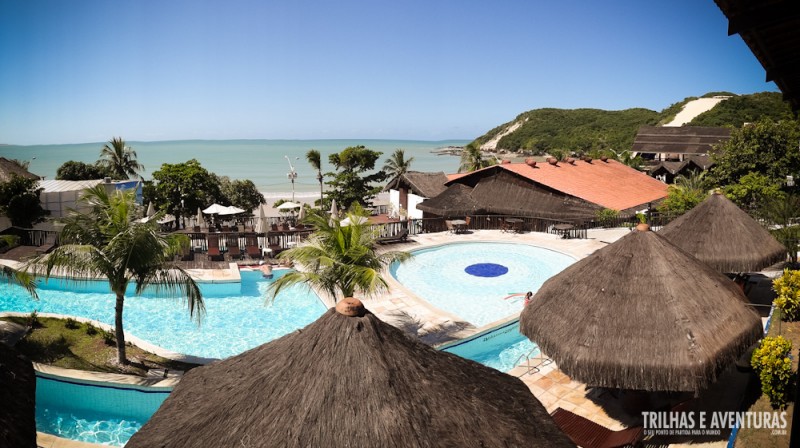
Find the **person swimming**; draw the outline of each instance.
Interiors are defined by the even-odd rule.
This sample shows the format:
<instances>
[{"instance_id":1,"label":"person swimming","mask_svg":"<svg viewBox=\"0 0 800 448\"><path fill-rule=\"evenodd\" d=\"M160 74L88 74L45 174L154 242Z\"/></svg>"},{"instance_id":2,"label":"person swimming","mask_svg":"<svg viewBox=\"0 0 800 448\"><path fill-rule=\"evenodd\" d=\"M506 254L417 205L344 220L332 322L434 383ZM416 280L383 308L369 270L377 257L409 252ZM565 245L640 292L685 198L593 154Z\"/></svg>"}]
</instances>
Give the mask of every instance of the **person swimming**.
<instances>
[{"instance_id":1,"label":"person swimming","mask_svg":"<svg viewBox=\"0 0 800 448\"><path fill-rule=\"evenodd\" d=\"M523 300L523 305L526 306L532 301L533 295L531 291L528 291L525 295L524 302Z\"/></svg>"}]
</instances>

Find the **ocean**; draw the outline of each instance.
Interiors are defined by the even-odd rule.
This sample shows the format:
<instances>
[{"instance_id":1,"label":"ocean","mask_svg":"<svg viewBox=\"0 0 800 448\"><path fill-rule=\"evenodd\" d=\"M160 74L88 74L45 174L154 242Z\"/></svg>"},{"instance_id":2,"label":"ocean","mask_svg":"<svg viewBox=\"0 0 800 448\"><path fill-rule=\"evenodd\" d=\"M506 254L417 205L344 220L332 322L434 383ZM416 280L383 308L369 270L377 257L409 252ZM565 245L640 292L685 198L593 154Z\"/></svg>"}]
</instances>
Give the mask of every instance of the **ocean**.
<instances>
[{"instance_id":1,"label":"ocean","mask_svg":"<svg viewBox=\"0 0 800 448\"><path fill-rule=\"evenodd\" d=\"M410 140L334 139L330 140L191 140L147 142L131 141L126 142L137 154L137 158L145 167L143 177L147 180L165 163L175 164L185 162L193 158L198 160L204 168L221 176L227 176L233 179L250 179L266 197L283 197L292 192L292 185L287 176L290 161L297 174L294 190L304 196L319 191L319 185L314 171L305 158L306 152L311 149L319 150L322 156L323 173L334 170L328 162L328 155L342 150L350 146L363 145L368 148L383 153L375 168L380 168L396 148L404 149L406 157L414 157L410 169L418 171L442 171L452 173L457 171L460 158L450 155L438 155L431 151L439 148L466 145L469 140L423 141ZM92 143L53 145L32 145L28 146L8 145L0 146L0 157L31 161L29 171L49 179L54 179L57 170L64 162L72 160L93 163L98 160L104 142Z\"/></svg>"}]
</instances>

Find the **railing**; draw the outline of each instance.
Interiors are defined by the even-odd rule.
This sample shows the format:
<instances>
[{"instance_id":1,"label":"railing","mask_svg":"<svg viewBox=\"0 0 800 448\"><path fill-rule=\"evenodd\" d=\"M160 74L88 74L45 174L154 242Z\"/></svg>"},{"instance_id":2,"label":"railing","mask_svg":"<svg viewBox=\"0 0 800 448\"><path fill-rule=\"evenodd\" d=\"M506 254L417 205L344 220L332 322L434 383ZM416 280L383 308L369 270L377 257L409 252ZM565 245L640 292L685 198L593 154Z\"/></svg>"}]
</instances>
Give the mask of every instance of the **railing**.
<instances>
[{"instance_id":1,"label":"railing","mask_svg":"<svg viewBox=\"0 0 800 448\"><path fill-rule=\"evenodd\" d=\"M19 244L23 246L34 246L38 247L43 246L56 246L59 242L59 234L57 231L49 230L25 229L16 227L12 227L0 232L0 234L7 235L14 235L19 237Z\"/></svg>"},{"instance_id":2,"label":"railing","mask_svg":"<svg viewBox=\"0 0 800 448\"><path fill-rule=\"evenodd\" d=\"M521 376L527 374L533 373L537 373L541 367L547 366L553 362L551 359L542 354L538 347L534 347L529 352L518 357L514 364L515 367L522 365L522 361L525 360L525 365L527 369ZM533 357L533 359L539 362L534 365L531 365L532 356L534 352L538 352L536 356Z\"/></svg>"},{"instance_id":3,"label":"railing","mask_svg":"<svg viewBox=\"0 0 800 448\"><path fill-rule=\"evenodd\" d=\"M496 230L509 229L507 220L512 219L520 220L515 225L515 231L522 232L537 232L557 234L567 238L587 239L587 226L582 223L574 223L570 221L509 215L468 215L466 230ZM386 237L396 235L404 228L412 235L443 232L448 230L445 218L439 217L435 218L411 219L404 221L370 225L377 231L379 237ZM570 224L572 228L564 230L559 230L555 226L559 224Z\"/></svg>"}]
</instances>

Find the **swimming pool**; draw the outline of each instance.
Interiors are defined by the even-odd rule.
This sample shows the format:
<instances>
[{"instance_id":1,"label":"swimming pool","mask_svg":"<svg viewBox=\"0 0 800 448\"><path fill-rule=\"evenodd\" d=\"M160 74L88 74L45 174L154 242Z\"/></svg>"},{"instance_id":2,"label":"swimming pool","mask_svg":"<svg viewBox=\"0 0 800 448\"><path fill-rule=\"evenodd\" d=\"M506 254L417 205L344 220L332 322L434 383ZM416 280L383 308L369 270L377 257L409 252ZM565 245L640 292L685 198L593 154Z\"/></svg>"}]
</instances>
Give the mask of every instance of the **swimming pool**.
<instances>
[{"instance_id":1,"label":"swimming pool","mask_svg":"<svg viewBox=\"0 0 800 448\"><path fill-rule=\"evenodd\" d=\"M506 372L514 368L523 356L533 357L539 353L538 347L526 337L519 332L519 321L515 320L493 329L459 341L443 345L440 350L472 360L501 371Z\"/></svg>"},{"instance_id":2,"label":"swimming pool","mask_svg":"<svg viewBox=\"0 0 800 448\"><path fill-rule=\"evenodd\" d=\"M135 432L139 430L158 408L171 392L170 388L141 387L87 382L52 376L37 372L36 393L36 425L38 431L69 439L98 444L117 446L123 446Z\"/></svg>"},{"instance_id":3,"label":"swimming pool","mask_svg":"<svg viewBox=\"0 0 800 448\"><path fill-rule=\"evenodd\" d=\"M476 326L482 326L518 313L522 310L523 302L521 295L509 298L509 295L531 291L536 292L546 280L575 262L574 258L559 252L539 247L520 244L471 242L449 244L428 249L413 251L414 257L405 263L394 263L390 270L392 275L414 294L441 309L456 315Z\"/></svg>"},{"instance_id":4,"label":"swimming pool","mask_svg":"<svg viewBox=\"0 0 800 448\"><path fill-rule=\"evenodd\" d=\"M175 352L208 358L223 358L237 354L301 328L317 319L327 309L313 291L300 284L282 291L272 303L266 303L267 289L271 283L288 271L276 271L273 279L265 280L260 272L242 270L241 283L211 284L201 283L207 313L199 325L190 318L186 306L180 299L154 296L147 294L140 297L126 296L124 318L126 332L156 345ZM52 313L82 317L113 325L115 297L111 294L99 291L106 287L106 282L91 282L87 285L51 283L38 290L39 300L33 300L21 287L14 285L4 286L0 291L0 311Z\"/></svg>"}]
</instances>

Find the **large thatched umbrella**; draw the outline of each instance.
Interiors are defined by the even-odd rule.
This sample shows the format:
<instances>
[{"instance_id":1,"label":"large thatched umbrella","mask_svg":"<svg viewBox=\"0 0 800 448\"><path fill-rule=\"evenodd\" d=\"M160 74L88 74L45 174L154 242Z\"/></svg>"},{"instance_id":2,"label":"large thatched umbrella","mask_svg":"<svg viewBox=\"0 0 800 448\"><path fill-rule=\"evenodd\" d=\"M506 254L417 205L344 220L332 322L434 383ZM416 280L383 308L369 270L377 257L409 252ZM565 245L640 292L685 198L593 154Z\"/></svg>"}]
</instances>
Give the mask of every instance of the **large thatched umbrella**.
<instances>
[{"instance_id":1,"label":"large thatched umbrella","mask_svg":"<svg viewBox=\"0 0 800 448\"><path fill-rule=\"evenodd\" d=\"M755 312L747 307L742 291L725 276L676 247L643 224L637 230L572 265L544 283L529 305L523 310L520 320L520 331L537 343L545 354L555 360L561 370L572 378L592 386L651 391L699 391L711 384L725 368L735 362L745 350L762 336L761 321Z\"/></svg>"},{"instance_id":2,"label":"large thatched umbrella","mask_svg":"<svg viewBox=\"0 0 800 448\"><path fill-rule=\"evenodd\" d=\"M36 378L32 363L19 355L15 350L0 342L0 404L0 447L8 447L33 448L37 446L36 440L35 409L35 396Z\"/></svg>"},{"instance_id":3,"label":"large thatched umbrella","mask_svg":"<svg viewBox=\"0 0 800 448\"><path fill-rule=\"evenodd\" d=\"M658 233L677 246L723 273L754 272L786 259L786 248L780 243L762 226L722 194L715 192L700 204L661 229Z\"/></svg>"},{"instance_id":4,"label":"large thatched umbrella","mask_svg":"<svg viewBox=\"0 0 800 448\"><path fill-rule=\"evenodd\" d=\"M155 415L128 441L127 448L146 447L249 446L314 447L430 447L434 446L497 447L519 446L534 447L575 447L558 428L542 406L519 379L454 355L438 351L407 337L399 330L381 321L354 299L344 299L315 322L303 329L234 357L189 371Z\"/></svg>"}]
</instances>

